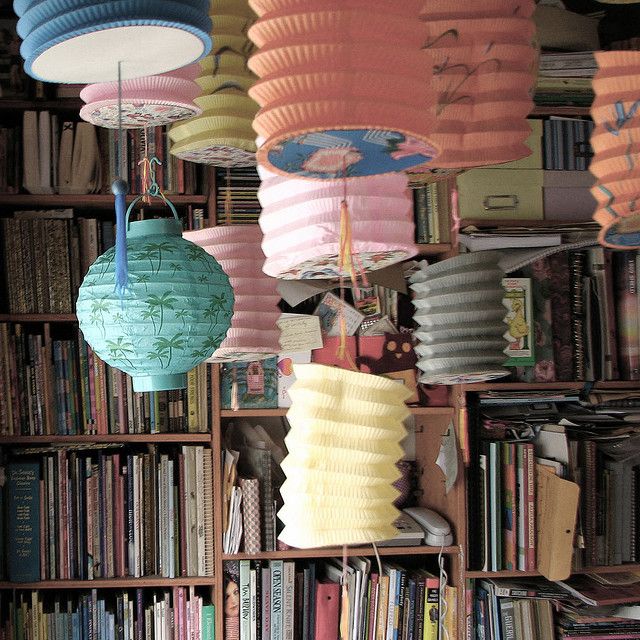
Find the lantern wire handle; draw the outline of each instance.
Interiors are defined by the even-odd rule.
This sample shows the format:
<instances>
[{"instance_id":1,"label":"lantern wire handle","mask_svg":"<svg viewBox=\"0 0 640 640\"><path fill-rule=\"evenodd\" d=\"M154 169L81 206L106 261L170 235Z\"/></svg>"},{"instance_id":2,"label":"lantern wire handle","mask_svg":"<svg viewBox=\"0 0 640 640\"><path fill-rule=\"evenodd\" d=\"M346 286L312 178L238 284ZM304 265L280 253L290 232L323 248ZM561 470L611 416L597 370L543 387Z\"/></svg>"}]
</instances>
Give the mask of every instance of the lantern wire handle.
<instances>
[{"instance_id":1,"label":"lantern wire handle","mask_svg":"<svg viewBox=\"0 0 640 640\"><path fill-rule=\"evenodd\" d=\"M116 159L117 175L111 186L111 190L115 197L116 232L115 255L115 290L122 304L124 295L129 286L128 275L125 214L126 210L126 195L128 191L128 184L124 178L122 150L123 146L122 105L122 92L121 61L118 61L118 135L116 145Z\"/></svg>"},{"instance_id":2,"label":"lantern wire handle","mask_svg":"<svg viewBox=\"0 0 640 640\"><path fill-rule=\"evenodd\" d=\"M459 240L459 232L461 220L459 213L459 204L457 187L451 190L451 229L452 251L457 252Z\"/></svg>"}]
</instances>

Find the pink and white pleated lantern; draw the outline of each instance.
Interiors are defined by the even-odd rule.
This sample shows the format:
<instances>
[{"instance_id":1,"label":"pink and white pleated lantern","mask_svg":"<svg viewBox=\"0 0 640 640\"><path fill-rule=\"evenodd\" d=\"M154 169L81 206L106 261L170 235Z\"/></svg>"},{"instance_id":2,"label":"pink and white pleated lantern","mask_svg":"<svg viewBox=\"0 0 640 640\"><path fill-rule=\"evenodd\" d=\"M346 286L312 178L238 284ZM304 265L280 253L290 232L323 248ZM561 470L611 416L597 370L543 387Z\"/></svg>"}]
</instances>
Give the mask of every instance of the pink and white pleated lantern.
<instances>
[{"instance_id":1,"label":"pink and white pleated lantern","mask_svg":"<svg viewBox=\"0 0 640 640\"><path fill-rule=\"evenodd\" d=\"M119 121L121 116L123 128L138 128L164 125L201 114L202 108L193 101L202 92L195 79L200 75L200 66L196 63L162 74L121 81L121 104L119 108L119 90L117 82L96 83L88 85L81 91L80 96L86 104L80 109L80 116L85 120L97 126L114 129L119 127Z\"/></svg>"},{"instance_id":2,"label":"pink and white pleated lantern","mask_svg":"<svg viewBox=\"0 0 640 640\"><path fill-rule=\"evenodd\" d=\"M198 245L215 258L229 278L235 297L231 326L220 346L206 362L219 362L262 359L280 352L279 338L280 331L276 323L280 315L278 304L280 296L277 290L277 280L264 274L262 270L264 256L260 248L262 236L258 225L231 225L213 227L183 233L184 238Z\"/></svg>"},{"instance_id":3,"label":"pink and white pleated lantern","mask_svg":"<svg viewBox=\"0 0 640 640\"><path fill-rule=\"evenodd\" d=\"M341 202L346 199L349 211L352 254L356 265L365 271L377 270L406 259L416 254L412 202L406 175L393 173L348 180L308 180L277 175L258 165L258 171L262 181L258 193L262 211L258 222L264 234L262 246L266 258L263 269L266 274L283 279L301 279L349 277L348 271L340 268L339 260L341 244Z\"/></svg>"}]
</instances>

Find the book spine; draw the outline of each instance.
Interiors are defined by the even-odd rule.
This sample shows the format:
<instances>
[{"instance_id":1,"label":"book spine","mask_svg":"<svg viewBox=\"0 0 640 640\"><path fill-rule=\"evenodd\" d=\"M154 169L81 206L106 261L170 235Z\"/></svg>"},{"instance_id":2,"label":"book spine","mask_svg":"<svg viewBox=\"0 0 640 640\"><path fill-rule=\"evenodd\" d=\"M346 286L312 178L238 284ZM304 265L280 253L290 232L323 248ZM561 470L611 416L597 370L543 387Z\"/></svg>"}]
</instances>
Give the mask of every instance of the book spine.
<instances>
[{"instance_id":1,"label":"book spine","mask_svg":"<svg viewBox=\"0 0 640 640\"><path fill-rule=\"evenodd\" d=\"M283 590L283 582L284 562L281 560L273 560L270 565L271 571L271 610L270 615L271 621L270 625L271 631L271 640L283 640L283 599L284 595Z\"/></svg>"},{"instance_id":2,"label":"book spine","mask_svg":"<svg viewBox=\"0 0 640 640\"><path fill-rule=\"evenodd\" d=\"M240 615L240 640L251 640L251 596L250 573L250 560L241 560L239 564L239 593Z\"/></svg>"},{"instance_id":3,"label":"book spine","mask_svg":"<svg viewBox=\"0 0 640 640\"><path fill-rule=\"evenodd\" d=\"M284 562L283 571L283 640L293 640L294 636L294 616L296 603L295 602L295 562Z\"/></svg>"},{"instance_id":4,"label":"book spine","mask_svg":"<svg viewBox=\"0 0 640 640\"><path fill-rule=\"evenodd\" d=\"M503 502L503 557L502 568L506 570L515 570L517 563L516 551L517 545L516 491L516 474L514 454L516 446L512 443L502 443L502 480Z\"/></svg>"},{"instance_id":5,"label":"book spine","mask_svg":"<svg viewBox=\"0 0 640 640\"><path fill-rule=\"evenodd\" d=\"M530 442L524 445L524 455L523 460L524 468L526 504L526 527L527 531L526 544L526 570L531 571L536 570L536 502L535 479L535 454L533 446Z\"/></svg>"}]
</instances>

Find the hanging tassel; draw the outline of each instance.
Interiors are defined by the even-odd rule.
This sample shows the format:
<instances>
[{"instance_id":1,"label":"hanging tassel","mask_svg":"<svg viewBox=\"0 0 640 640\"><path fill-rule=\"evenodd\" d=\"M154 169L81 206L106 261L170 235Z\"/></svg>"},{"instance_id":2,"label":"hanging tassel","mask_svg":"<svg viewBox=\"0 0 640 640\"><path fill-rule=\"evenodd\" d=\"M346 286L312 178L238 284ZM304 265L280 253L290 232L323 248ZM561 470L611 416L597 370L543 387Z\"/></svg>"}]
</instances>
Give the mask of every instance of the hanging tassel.
<instances>
[{"instance_id":1,"label":"hanging tassel","mask_svg":"<svg viewBox=\"0 0 640 640\"><path fill-rule=\"evenodd\" d=\"M116 230L115 257L115 290L121 301L129 285L128 278L127 248L126 245L126 195L128 190L128 186L125 180L118 178L112 184L111 188L115 198Z\"/></svg>"}]
</instances>

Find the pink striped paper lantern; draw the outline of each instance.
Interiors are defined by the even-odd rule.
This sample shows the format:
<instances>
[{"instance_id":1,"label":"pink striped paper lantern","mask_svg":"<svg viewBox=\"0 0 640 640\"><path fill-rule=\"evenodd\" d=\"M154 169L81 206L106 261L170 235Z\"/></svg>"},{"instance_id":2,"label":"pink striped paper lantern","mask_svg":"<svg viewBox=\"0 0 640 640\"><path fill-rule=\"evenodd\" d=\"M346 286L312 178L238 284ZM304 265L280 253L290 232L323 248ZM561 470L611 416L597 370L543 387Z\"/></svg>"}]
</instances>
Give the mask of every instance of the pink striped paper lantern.
<instances>
[{"instance_id":1,"label":"pink striped paper lantern","mask_svg":"<svg viewBox=\"0 0 640 640\"><path fill-rule=\"evenodd\" d=\"M349 210L352 240L351 252L366 272L386 267L415 255L413 211L407 176L395 173L359 178L355 180L308 180L277 175L258 165L258 171L262 180L258 195L262 208L259 223L264 235L262 246L266 258L263 269L269 275L284 279L302 279L348 277L348 272L339 268L340 241L341 237L340 215L341 203L345 194Z\"/></svg>"},{"instance_id":2,"label":"pink striped paper lantern","mask_svg":"<svg viewBox=\"0 0 640 640\"><path fill-rule=\"evenodd\" d=\"M277 280L266 276L262 270L264 256L260 248L262 236L258 225L231 225L213 227L183 233L184 238L198 245L215 258L229 278L235 297L231 326L220 346L206 362L219 362L262 359L280 352L279 338L280 331L276 323L280 315L278 304L280 296L277 290Z\"/></svg>"},{"instance_id":3,"label":"pink striped paper lantern","mask_svg":"<svg viewBox=\"0 0 640 640\"><path fill-rule=\"evenodd\" d=\"M298 0L269 2L249 0L259 17L247 34L260 49L249 60L249 67L261 79L249 93L261 107L253 122L256 134L265 141L257 152L258 163L281 175L293 174L326 180L374 175L403 170L430 160L438 153L430 138L435 118L436 95L429 82L424 82L423 59L420 49L424 38L419 17L422 0Z\"/></svg>"},{"instance_id":4,"label":"pink striped paper lantern","mask_svg":"<svg viewBox=\"0 0 640 640\"><path fill-rule=\"evenodd\" d=\"M119 125L119 111L121 111L122 123L123 128L139 128L164 125L201 114L202 108L193 101L202 92L195 79L201 74L198 62L163 74L132 79L122 81L121 94L122 102L119 110L119 90L117 82L96 83L85 86L79 95L86 104L80 109L80 117L96 126L116 129Z\"/></svg>"}]
</instances>

